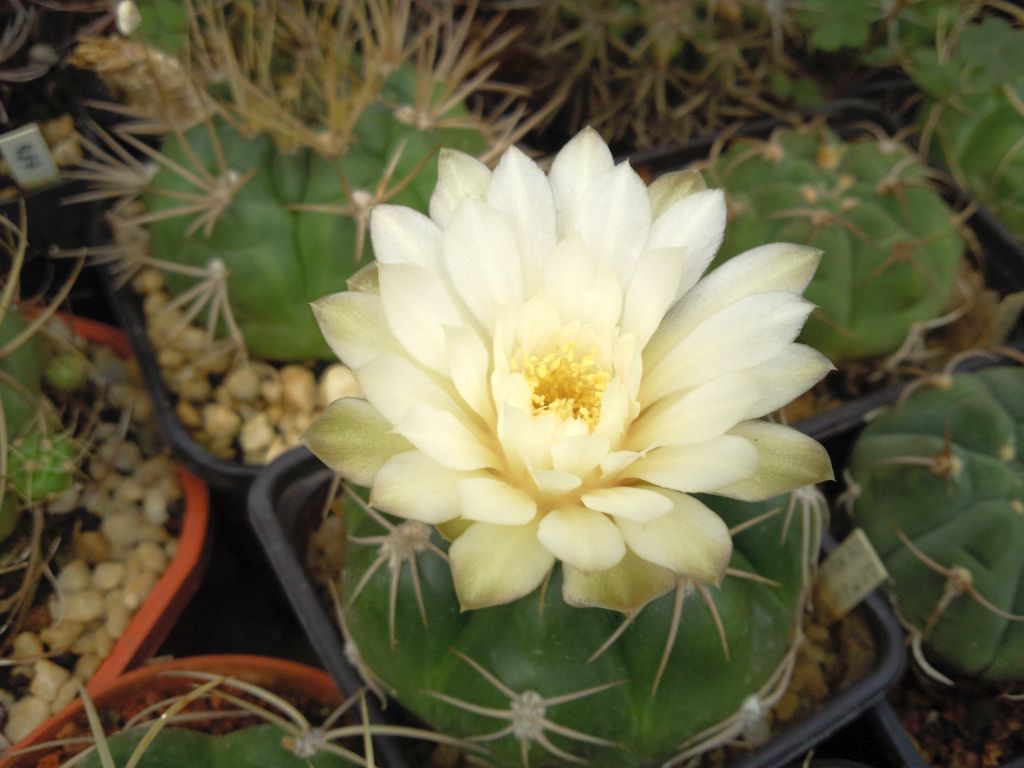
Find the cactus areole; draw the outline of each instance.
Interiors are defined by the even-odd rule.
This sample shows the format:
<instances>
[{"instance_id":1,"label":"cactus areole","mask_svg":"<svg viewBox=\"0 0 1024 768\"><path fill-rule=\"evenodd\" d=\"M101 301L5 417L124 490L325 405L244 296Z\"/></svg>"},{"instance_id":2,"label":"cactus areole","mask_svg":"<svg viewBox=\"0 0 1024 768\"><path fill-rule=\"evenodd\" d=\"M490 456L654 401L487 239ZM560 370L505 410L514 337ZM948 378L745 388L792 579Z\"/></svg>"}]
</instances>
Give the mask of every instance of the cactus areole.
<instances>
[{"instance_id":1,"label":"cactus areole","mask_svg":"<svg viewBox=\"0 0 1024 768\"><path fill-rule=\"evenodd\" d=\"M999 680L1024 680L1024 378L1024 368L998 366L977 373L938 377L867 427L856 444L850 467L855 518L868 534L890 572L896 608L923 645L926 662L954 673Z\"/></svg>"},{"instance_id":2,"label":"cactus areole","mask_svg":"<svg viewBox=\"0 0 1024 768\"><path fill-rule=\"evenodd\" d=\"M344 290L347 279L373 259L372 249L363 246L368 203L380 188L404 185L390 200L424 211L437 178L433 156L439 146L452 146L475 154L486 147L479 130L463 128L422 129L401 121L399 110L386 105L409 103L414 83L405 69L393 76L379 104L367 108L359 119L353 143L338 157L323 157L305 147L286 154L267 136L245 137L219 118L186 131L181 137L167 136L161 153L167 158L145 194L152 253L158 261L209 271L211 282L223 278L231 311L249 354L267 360L330 359L332 355L317 327L308 303L327 292ZM165 271L171 291L180 295L196 286L196 276L172 268ZM190 204L202 200L199 215ZM461 107L455 107L453 116L465 114ZM328 210L310 210L309 206L322 206Z\"/></svg>"}]
</instances>

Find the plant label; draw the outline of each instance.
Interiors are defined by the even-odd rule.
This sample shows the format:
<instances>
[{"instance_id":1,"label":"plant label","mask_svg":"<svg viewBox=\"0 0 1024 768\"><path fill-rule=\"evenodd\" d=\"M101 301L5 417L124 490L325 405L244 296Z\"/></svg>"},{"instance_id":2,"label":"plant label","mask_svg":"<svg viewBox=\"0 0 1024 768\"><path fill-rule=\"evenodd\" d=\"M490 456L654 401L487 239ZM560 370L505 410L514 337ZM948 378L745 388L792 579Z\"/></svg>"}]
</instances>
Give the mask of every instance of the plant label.
<instances>
[{"instance_id":1,"label":"plant label","mask_svg":"<svg viewBox=\"0 0 1024 768\"><path fill-rule=\"evenodd\" d=\"M833 618L839 618L845 615L864 599L868 594L887 580L889 576L885 567L871 543L862 529L857 528L825 559L818 571L818 595Z\"/></svg>"},{"instance_id":2,"label":"plant label","mask_svg":"<svg viewBox=\"0 0 1024 768\"><path fill-rule=\"evenodd\" d=\"M10 174L19 187L27 189L43 186L58 180L59 171L48 146L37 124L30 123L0 136L0 152L8 167Z\"/></svg>"}]
</instances>

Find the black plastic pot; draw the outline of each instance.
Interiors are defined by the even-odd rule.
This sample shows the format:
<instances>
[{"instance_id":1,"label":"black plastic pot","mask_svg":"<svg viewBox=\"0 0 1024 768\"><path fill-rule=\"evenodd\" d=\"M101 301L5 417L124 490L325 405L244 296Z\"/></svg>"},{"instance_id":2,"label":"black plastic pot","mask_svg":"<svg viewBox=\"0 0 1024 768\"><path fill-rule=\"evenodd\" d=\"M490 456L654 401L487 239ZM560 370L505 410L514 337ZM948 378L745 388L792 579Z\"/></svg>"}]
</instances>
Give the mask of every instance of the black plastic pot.
<instances>
[{"instance_id":1,"label":"black plastic pot","mask_svg":"<svg viewBox=\"0 0 1024 768\"><path fill-rule=\"evenodd\" d=\"M126 332L130 340L162 431L175 457L218 492L230 500L230 506L240 512L244 507L247 491L261 469L260 465L250 465L239 461L223 459L215 456L193 439L177 416L175 399L164 381L157 362L155 350L148 336L139 298L129 286L117 286L109 270L103 270L104 289L120 325Z\"/></svg>"},{"instance_id":2,"label":"black plastic pot","mask_svg":"<svg viewBox=\"0 0 1024 768\"><path fill-rule=\"evenodd\" d=\"M332 474L303 447L282 455L262 472L250 490L249 516L292 606L324 666L345 690L354 690L353 681L359 679L356 671L347 660L340 631L303 566L306 543L309 535L319 522L319 515ZM868 623L877 649L876 666L869 675L840 692L812 715L784 730L735 764L736 768L774 768L801 757L809 748L843 727L883 697L886 689L900 676L904 659L902 639L898 624L880 597L873 594L857 609ZM384 768L415 768L394 745L389 745L382 739L382 747L387 746L392 750L385 755Z\"/></svg>"},{"instance_id":3,"label":"black plastic pot","mask_svg":"<svg viewBox=\"0 0 1024 768\"><path fill-rule=\"evenodd\" d=\"M984 276L986 285L1003 295L1024 290L1024 246L997 219L989 210L978 207L965 222L980 246L982 255L976 265ZM824 441L845 433L863 423L865 415L895 399L906 383L896 383L799 422L796 426L819 441ZM877 125L891 135L898 129L891 116L881 110L872 102L854 99L834 102L821 110L801 114L802 119L824 117L831 128L845 138L864 135L866 124ZM681 168L707 157L717 137L711 136L676 146L649 150L631 155L630 162L653 176ZM766 138L774 130L787 124L775 118L766 118L744 124L730 135L730 141L735 138ZM947 201L957 210L967 210L972 200L963 190L947 184L939 187Z\"/></svg>"}]
</instances>

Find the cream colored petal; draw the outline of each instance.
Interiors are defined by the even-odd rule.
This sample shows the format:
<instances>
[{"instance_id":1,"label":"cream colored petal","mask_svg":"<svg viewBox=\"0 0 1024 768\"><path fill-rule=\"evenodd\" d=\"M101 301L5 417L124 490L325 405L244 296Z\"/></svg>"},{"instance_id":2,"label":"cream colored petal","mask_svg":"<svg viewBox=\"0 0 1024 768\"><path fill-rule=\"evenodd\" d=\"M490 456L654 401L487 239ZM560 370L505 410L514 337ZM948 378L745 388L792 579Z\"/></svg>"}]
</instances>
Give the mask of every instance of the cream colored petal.
<instances>
[{"instance_id":1,"label":"cream colored petal","mask_svg":"<svg viewBox=\"0 0 1024 768\"><path fill-rule=\"evenodd\" d=\"M528 594L539 586L554 564L554 556L539 543L537 536L537 521L521 526L501 526L478 522L473 524L454 540L448 552L454 585L462 611L477 609L510 602Z\"/></svg>"},{"instance_id":2,"label":"cream colored petal","mask_svg":"<svg viewBox=\"0 0 1024 768\"><path fill-rule=\"evenodd\" d=\"M448 225L455 211L464 198L483 200L486 196L492 173L482 162L471 156L455 150L441 148L438 158L438 180L429 205L430 218L442 229Z\"/></svg>"},{"instance_id":3,"label":"cream colored petal","mask_svg":"<svg viewBox=\"0 0 1024 768\"><path fill-rule=\"evenodd\" d=\"M683 445L703 442L723 434L744 419L745 415L759 398L759 392L752 379L746 372L725 375L699 385L693 389L665 397L649 407L631 425L626 445L630 450L645 451L665 445Z\"/></svg>"},{"instance_id":4,"label":"cream colored petal","mask_svg":"<svg viewBox=\"0 0 1024 768\"><path fill-rule=\"evenodd\" d=\"M689 333L652 368L648 366L640 390L640 404L643 409L672 392L688 389L726 374L756 366L782 352L796 337L814 306L797 295L778 292L750 296L726 307L707 319Z\"/></svg>"},{"instance_id":5,"label":"cream colored petal","mask_svg":"<svg viewBox=\"0 0 1024 768\"><path fill-rule=\"evenodd\" d=\"M551 450L553 469L580 477L584 477L596 469L599 463L609 453L609 440L599 435L585 434L566 438L552 445Z\"/></svg>"},{"instance_id":6,"label":"cream colored petal","mask_svg":"<svg viewBox=\"0 0 1024 768\"><path fill-rule=\"evenodd\" d=\"M590 284L582 294L581 310L579 318L582 322L591 326L603 333L607 334L620 325L624 295L622 281L615 273L604 271L595 275Z\"/></svg>"},{"instance_id":7,"label":"cream colored petal","mask_svg":"<svg viewBox=\"0 0 1024 768\"><path fill-rule=\"evenodd\" d=\"M600 468L602 477L610 477L616 475L635 462L642 458L642 454L635 451L614 451L607 454L600 462Z\"/></svg>"},{"instance_id":8,"label":"cream colored petal","mask_svg":"<svg viewBox=\"0 0 1024 768\"><path fill-rule=\"evenodd\" d=\"M493 174L488 192L487 201L492 207L504 213L513 226L522 258L525 283L528 294L532 294L539 284L544 262L554 246L556 238L554 200L548 179L536 164L513 145L503 154Z\"/></svg>"},{"instance_id":9,"label":"cream colored petal","mask_svg":"<svg viewBox=\"0 0 1024 768\"><path fill-rule=\"evenodd\" d=\"M620 379L614 378L608 383L602 398L601 410L598 422L594 429L593 434L606 438L613 449L620 448L625 435L626 428L635 416L637 408L631 399L624 383Z\"/></svg>"},{"instance_id":10,"label":"cream colored petal","mask_svg":"<svg viewBox=\"0 0 1024 768\"><path fill-rule=\"evenodd\" d=\"M571 140L557 154L552 164L549 175L557 216L557 237L561 239L576 231L578 214L584 196L595 180L613 167L614 163L610 150L595 130L587 126Z\"/></svg>"},{"instance_id":11,"label":"cream colored petal","mask_svg":"<svg viewBox=\"0 0 1024 768\"><path fill-rule=\"evenodd\" d=\"M456 518L460 513L460 504L457 489L457 482L470 476L466 473L452 470L442 466L419 451L407 451L393 456L376 472L370 497L370 504L381 511L428 524L440 524Z\"/></svg>"},{"instance_id":12,"label":"cream colored petal","mask_svg":"<svg viewBox=\"0 0 1024 768\"><path fill-rule=\"evenodd\" d=\"M497 307L504 305L517 305L523 302L523 269L514 229L504 215L487 204L466 198L456 211L443 234L442 258L456 290L470 312L475 316L488 332L493 332Z\"/></svg>"},{"instance_id":13,"label":"cream colored petal","mask_svg":"<svg viewBox=\"0 0 1024 768\"><path fill-rule=\"evenodd\" d=\"M781 408L808 390L836 367L826 357L813 348L800 344L791 344L780 353L757 366L748 369L743 373L756 381L759 397L743 415L742 419L754 419Z\"/></svg>"},{"instance_id":14,"label":"cream colored petal","mask_svg":"<svg viewBox=\"0 0 1024 768\"><path fill-rule=\"evenodd\" d=\"M384 354L376 357L353 371L355 377L365 397L393 424L400 423L410 409L418 404L425 403L443 410L460 411L455 395L442 379L436 378L405 357L395 354Z\"/></svg>"},{"instance_id":15,"label":"cream colored petal","mask_svg":"<svg viewBox=\"0 0 1024 768\"><path fill-rule=\"evenodd\" d=\"M521 489L492 477L475 477L462 480L458 485L458 493L462 517L470 520L489 523L502 526L520 526L532 521L537 512L537 505L534 498Z\"/></svg>"},{"instance_id":16,"label":"cream colored petal","mask_svg":"<svg viewBox=\"0 0 1024 768\"><path fill-rule=\"evenodd\" d=\"M622 471L622 477L642 479L661 487L688 493L713 491L751 477L758 468L758 452L749 441L733 435L724 435L699 444L658 448Z\"/></svg>"},{"instance_id":17,"label":"cream colored petal","mask_svg":"<svg viewBox=\"0 0 1024 768\"><path fill-rule=\"evenodd\" d=\"M477 333L467 325L444 327L448 365L454 387L470 408L490 423L494 423L495 411L491 396L489 366L490 360L487 350Z\"/></svg>"},{"instance_id":18,"label":"cream colored petal","mask_svg":"<svg viewBox=\"0 0 1024 768\"><path fill-rule=\"evenodd\" d=\"M329 467L350 481L359 485L368 486L372 484L380 468L394 455L409 450L411 446L404 438L391 432L391 424L367 401L359 398L344 398L332 402L302 436L302 442Z\"/></svg>"},{"instance_id":19,"label":"cream colored petal","mask_svg":"<svg viewBox=\"0 0 1024 768\"><path fill-rule=\"evenodd\" d=\"M376 261L382 264L393 263L410 263L437 270L441 249L441 230L430 218L409 207L381 203L373 208L370 215L370 232Z\"/></svg>"},{"instance_id":20,"label":"cream colored petal","mask_svg":"<svg viewBox=\"0 0 1024 768\"><path fill-rule=\"evenodd\" d=\"M552 251L549 258L545 261L543 280L545 293L565 320L578 318L583 315L585 298L584 291L589 287L594 275L594 266L591 256L587 252L581 238L575 232L559 242Z\"/></svg>"},{"instance_id":21,"label":"cream colored petal","mask_svg":"<svg viewBox=\"0 0 1024 768\"><path fill-rule=\"evenodd\" d=\"M657 328L668 309L676 300L676 290L683 271L684 260L688 253L686 247L672 248L658 248L646 251L640 258L625 295L623 306L621 327L623 331L634 335L639 346L643 347Z\"/></svg>"},{"instance_id":22,"label":"cream colored petal","mask_svg":"<svg viewBox=\"0 0 1024 768\"><path fill-rule=\"evenodd\" d=\"M380 354L397 352L401 347L390 332L380 296L372 294L343 292L325 296L311 303L311 307L327 343L343 363L354 370Z\"/></svg>"},{"instance_id":23,"label":"cream colored petal","mask_svg":"<svg viewBox=\"0 0 1024 768\"><path fill-rule=\"evenodd\" d=\"M502 464L489 445L490 440L473 425L451 411L420 403L412 407L395 428L395 432L403 436L418 449L443 466L456 470L469 471L488 468L497 468Z\"/></svg>"},{"instance_id":24,"label":"cream colored petal","mask_svg":"<svg viewBox=\"0 0 1024 768\"><path fill-rule=\"evenodd\" d=\"M810 247L783 243L775 243L754 248L730 259L703 278L668 313L644 351L645 364L650 367L702 322L729 305L759 293L785 292L801 294L813 276L821 257L821 251Z\"/></svg>"},{"instance_id":25,"label":"cream colored petal","mask_svg":"<svg viewBox=\"0 0 1024 768\"><path fill-rule=\"evenodd\" d=\"M707 189L707 185L700 171L689 169L666 173L660 176L649 185L648 190L653 215L656 219L664 212L675 203L690 195Z\"/></svg>"},{"instance_id":26,"label":"cream colored petal","mask_svg":"<svg viewBox=\"0 0 1024 768\"><path fill-rule=\"evenodd\" d=\"M731 429L730 434L748 440L760 455L756 475L714 489L716 494L747 501L760 501L794 489L834 479L830 458L824 448L816 441L793 428L762 421L746 421Z\"/></svg>"},{"instance_id":27,"label":"cream colored petal","mask_svg":"<svg viewBox=\"0 0 1024 768\"><path fill-rule=\"evenodd\" d=\"M531 478L538 491L546 498L557 498L578 488L582 483L579 476L564 471L535 469L529 468Z\"/></svg>"},{"instance_id":28,"label":"cream colored petal","mask_svg":"<svg viewBox=\"0 0 1024 768\"><path fill-rule=\"evenodd\" d=\"M637 523L619 518L615 519L630 550L646 561L671 570L681 576L712 584L719 584L731 558L732 542L728 527L719 516L696 499L685 494L666 492L672 503L671 511L647 523Z\"/></svg>"},{"instance_id":29,"label":"cream colored petal","mask_svg":"<svg viewBox=\"0 0 1024 768\"><path fill-rule=\"evenodd\" d=\"M453 301L442 277L432 270L414 264L379 264L381 298L389 327L411 357L442 375L449 374L449 362L444 325L461 325L467 321Z\"/></svg>"},{"instance_id":30,"label":"cream colored petal","mask_svg":"<svg viewBox=\"0 0 1024 768\"><path fill-rule=\"evenodd\" d=\"M682 269L675 286L675 296L680 297L695 285L709 265L723 240L726 218L726 208L723 190L709 189L689 195L678 201L661 214L652 225L646 249L673 248L683 247L685 254Z\"/></svg>"},{"instance_id":31,"label":"cream colored petal","mask_svg":"<svg viewBox=\"0 0 1024 768\"><path fill-rule=\"evenodd\" d=\"M621 533L606 515L578 506L555 509L543 516L538 529L538 540L558 559L586 572L602 571L612 567L621 560L626 552Z\"/></svg>"},{"instance_id":32,"label":"cream colored petal","mask_svg":"<svg viewBox=\"0 0 1024 768\"><path fill-rule=\"evenodd\" d=\"M600 512L639 523L644 523L663 515L674 506L667 496L649 488L620 486L600 489L582 495L581 500L587 508Z\"/></svg>"},{"instance_id":33,"label":"cream colored petal","mask_svg":"<svg viewBox=\"0 0 1024 768\"><path fill-rule=\"evenodd\" d=\"M592 252L599 272L606 270L615 273L624 285L628 283L647 240L651 224L651 211L646 186L641 177L624 161L595 179L582 199L577 220L580 234L588 250Z\"/></svg>"},{"instance_id":34,"label":"cream colored petal","mask_svg":"<svg viewBox=\"0 0 1024 768\"><path fill-rule=\"evenodd\" d=\"M568 565L563 566L562 597L567 604L577 607L593 607L632 613L638 610L651 601L669 592L676 584L678 577L670 570L645 561L627 549L626 554L620 562L611 568L603 571L587 573Z\"/></svg>"},{"instance_id":35,"label":"cream colored petal","mask_svg":"<svg viewBox=\"0 0 1024 768\"><path fill-rule=\"evenodd\" d=\"M509 463L510 472L527 475L531 468L543 470L551 468L550 446L557 442L565 424L561 418L549 413L531 414L519 408L505 405L499 413L498 426L498 437L503 452Z\"/></svg>"}]
</instances>

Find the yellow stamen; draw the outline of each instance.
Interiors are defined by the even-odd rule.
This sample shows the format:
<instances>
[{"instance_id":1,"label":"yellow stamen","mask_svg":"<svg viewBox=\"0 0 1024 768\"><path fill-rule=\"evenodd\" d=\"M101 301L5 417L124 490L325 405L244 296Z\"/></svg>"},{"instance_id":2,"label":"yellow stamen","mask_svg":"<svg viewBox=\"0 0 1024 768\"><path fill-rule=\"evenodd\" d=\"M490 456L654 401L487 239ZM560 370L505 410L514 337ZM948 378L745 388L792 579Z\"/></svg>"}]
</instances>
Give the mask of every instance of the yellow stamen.
<instances>
[{"instance_id":1,"label":"yellow stamen","mask_svg":"<svg viewBox=\"0 0 1024 768\"><path fill-rule=\"evenodd\" d=\"M603 395L611 375L597 364L594 354L578 355L574 343L565 341L557 350L542 355L519 355L517 360L512 360L512 370L522 372L531 389L533 412L551 412L564 419L574 418L586 422L592 429L598 422Z\"/></svg>"}]
</instances>

